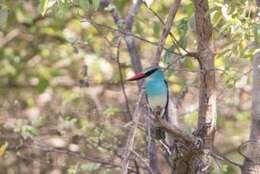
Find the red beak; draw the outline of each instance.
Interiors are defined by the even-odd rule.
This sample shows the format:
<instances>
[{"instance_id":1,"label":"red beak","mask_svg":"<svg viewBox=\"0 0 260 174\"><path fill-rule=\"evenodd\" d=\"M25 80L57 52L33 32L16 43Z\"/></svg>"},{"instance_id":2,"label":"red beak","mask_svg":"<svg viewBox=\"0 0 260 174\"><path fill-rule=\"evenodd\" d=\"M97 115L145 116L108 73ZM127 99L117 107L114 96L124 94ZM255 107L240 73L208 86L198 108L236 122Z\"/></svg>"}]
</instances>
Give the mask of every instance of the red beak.
<instances>
[{"instance_id":1,"label":"red beak","mask_svg":"<svg viewBox=\"0 0 260 174\"><path fill-rule=\"evenodd\" d=\"M126 80L128 81L132 81L141 79L145 77L145 74L142 72L135 74L134 76Z\"/></svg>"}]
</instances>

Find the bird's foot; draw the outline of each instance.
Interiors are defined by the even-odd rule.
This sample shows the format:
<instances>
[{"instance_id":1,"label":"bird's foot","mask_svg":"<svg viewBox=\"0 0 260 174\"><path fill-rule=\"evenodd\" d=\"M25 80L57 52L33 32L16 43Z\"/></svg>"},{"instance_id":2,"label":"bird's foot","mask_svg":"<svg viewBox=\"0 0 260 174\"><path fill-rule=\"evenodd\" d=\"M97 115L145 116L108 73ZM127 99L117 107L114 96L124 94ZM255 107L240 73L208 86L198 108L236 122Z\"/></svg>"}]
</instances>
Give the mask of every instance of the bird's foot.
<instances>
[{"instance_id":1,"label":"bird's foot","mask_svg":"<svg viewBox=\"0 0 260 174\"><path fill-rule=\"evenodd\" d=\"M192 133L194 136L199 137L203 137L206 133L207 129L211 127L211 122L207 122L209 123L205 123Z\"/></svg>"}]
</instances>

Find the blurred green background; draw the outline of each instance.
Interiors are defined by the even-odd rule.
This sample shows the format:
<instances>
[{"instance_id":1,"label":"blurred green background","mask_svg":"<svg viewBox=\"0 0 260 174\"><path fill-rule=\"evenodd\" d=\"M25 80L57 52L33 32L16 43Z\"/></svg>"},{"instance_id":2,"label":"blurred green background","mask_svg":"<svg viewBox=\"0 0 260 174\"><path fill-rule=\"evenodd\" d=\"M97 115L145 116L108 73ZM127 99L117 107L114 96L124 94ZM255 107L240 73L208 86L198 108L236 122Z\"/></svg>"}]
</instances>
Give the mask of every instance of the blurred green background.
<instances>
[{"instance_id":1,"label":"blurred green background","mask_svg":"<svg viewBox=\"0 0 260 174\"><path fill-rule=\"evenodd\" d=\"M0 0L0 141L0 173L7 174L49 173L53 174L66 173L70 174L79 173L98 173L111 174L120 173L120 157L126 138L128 117L123 94L121 88L117 57L117 44L120 34L103 25L117 29L108 9L101 8L99 0ZM253 43L260 41L260 25L254 18L256 14L256 6L254 1L246 0L209 0L210 11L209 11L214 29L213 37L216 56L217 94L217 109L218 115L215 147L226 156L236 162L242 163L243 158L237 151L237 147L248 138L250 126L251 90L251 62L252 56L256 50ZM172 63L166 74L173 97L180 98L178 109L179 120L187 132L192 132L197 124L198 94L198 65L195 59L187 57L180 58L172 53L164 51L161 61L162 68ZM174 52L186 54L182 47L191 51L196 51L196 30L194 20L194 9L190 0L184 0L177 14L172 32L181 46L174 44L171 37L167 38L165 47ZM152 42L157 42L163 29L158 18L144 4L135 18L133 33ZM156 45L137 39L137 43L144 67L149 66L156 50ZM130 76L133 72L126 46L122 40L119 59L124 79ZM214 174L239 174L239 169L231 164L220 161L214 161ZM172 2L167 0L154 0L150 7L164 19ZM132 111L138 97L138 91L135 83L127 83L125 86L130 105ZM127 0L113 1L111 8L116 8L124 18L133 2ZM145 133L140 129L136 141L136 151L145 157ZM161 165L166 166L165 160L161 154ZM165 174L169 171L166 167L162 167ZM90 21L102 25L94 25Z\"/></svg>"}]
</instances>

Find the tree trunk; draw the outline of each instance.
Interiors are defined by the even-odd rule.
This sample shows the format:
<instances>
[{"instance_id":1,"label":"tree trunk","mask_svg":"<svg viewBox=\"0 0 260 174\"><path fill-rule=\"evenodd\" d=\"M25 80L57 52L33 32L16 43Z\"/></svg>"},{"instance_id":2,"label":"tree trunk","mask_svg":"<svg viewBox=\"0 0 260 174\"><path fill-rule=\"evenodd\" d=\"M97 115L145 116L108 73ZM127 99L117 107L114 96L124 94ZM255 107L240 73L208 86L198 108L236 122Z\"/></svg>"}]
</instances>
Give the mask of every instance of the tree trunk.
<instances>
[{"instance_id":1,"label":"tree trunk","mask_svg":"<svg viewBox=\"0 0 260 174\"><path fill-rule=\"evenodd\" d=\"M212 27L209 15L207 13L209 9L207 0L192 0L195 7L195 16L197 37L198 49L198 59L200 66L200 87L199 104L198 127L198 136L202 137L203 143L203 150L212 150L214 139L215 130L216 122L216 99L215 86L214 55L211 48L212 44ZM202 154L200 158L200 164L195 166L195 173L201 173L199 174L209 173L211 168L211 162L206 154ZM196 163L199 161L195 161Z\"/></svg>"},{"instance_id":2,"label":"tree trunk","mask_svg":"<svg viewBox=\"0 0 260 174\"><path fill-rule=\"evenodd\" d=\"M242 168L242 174L259 174L260 172L260 89L259 91L260 83L260 52L259 52L257 53L256 53L253 59L253 79L252 100L252 108L251 125L251 129L250 136L247 148L247 158L244 160L244 164ZM256 0L256 3L259 8L260 6L260 0ZM260 16L256 16L256 20L260 21ZM260 46L257 43L256 44L256 46ZM259 14L259 9L258 12Z\"/></svg>"},{"instance_id":3,"label":"tree trunk","mask_svg":"<svg viewBox=\"0 0 260 174\"><path fill-rule=\"evenodd\" d=\"M195 8L195 17L197 37L197 43L198 45L196 57L199 62L200 68L200 86L198 122L197 130L195 134L202 139L201 146L198 151L198 149L190 147L182 152L181 156L175 155L173 161L173 172L176 174L209 174L212 168L211 165L211 159L208 152L212 150L213 146L215 130L216 120L216 99L215 86L214 55L211 49L212 41L212 27L209 16L207 13L209 8L207 0L192 0Z\"/></svg>"},{"instance_id":4,"label":"tree trunk","mask_svg":"<svg viewBox=\"0 0 260 174\"><path fill-rule=\"evenodd\" d=\"M259 174L260 172L260 160L259 156L260 152L260 89L259 91L260 83L260 52L259 52L254 56L253 65L253 88L252 95L253 99L252 104L252 108L251 127L250 140L249 140L247 148L247 158L245 159L242 171L243 174Z\"/></svg>"}]
</instances>

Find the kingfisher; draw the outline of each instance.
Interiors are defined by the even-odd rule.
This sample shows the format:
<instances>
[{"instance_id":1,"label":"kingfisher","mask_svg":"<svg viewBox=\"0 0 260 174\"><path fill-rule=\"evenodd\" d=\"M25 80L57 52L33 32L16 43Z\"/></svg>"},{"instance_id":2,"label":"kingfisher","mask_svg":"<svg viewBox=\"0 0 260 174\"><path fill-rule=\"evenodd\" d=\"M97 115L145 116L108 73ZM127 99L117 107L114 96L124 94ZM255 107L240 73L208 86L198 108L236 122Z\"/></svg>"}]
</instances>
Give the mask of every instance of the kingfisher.
<instances>
[{"instance_id":1,"label":"kingfisher","mask_svg":"<svg viewBox=\"0 0 260 174\"><path fill-rule=\"evenodd\" d=\"M131 81L142 79L145 78L145 82L144 86L146 97L147 102L152 114L156 114L159 112L160 116L165 120L168 121L168 108L169 94L168 85L165 79L164 74L162 70L159 66L153 66L146 68L144 71L137 73L132 77L126 80ZM165 132L162 127L159 126L155 126L155 138L158 139L165 139Z\"/></svg>"}]
</instances>

